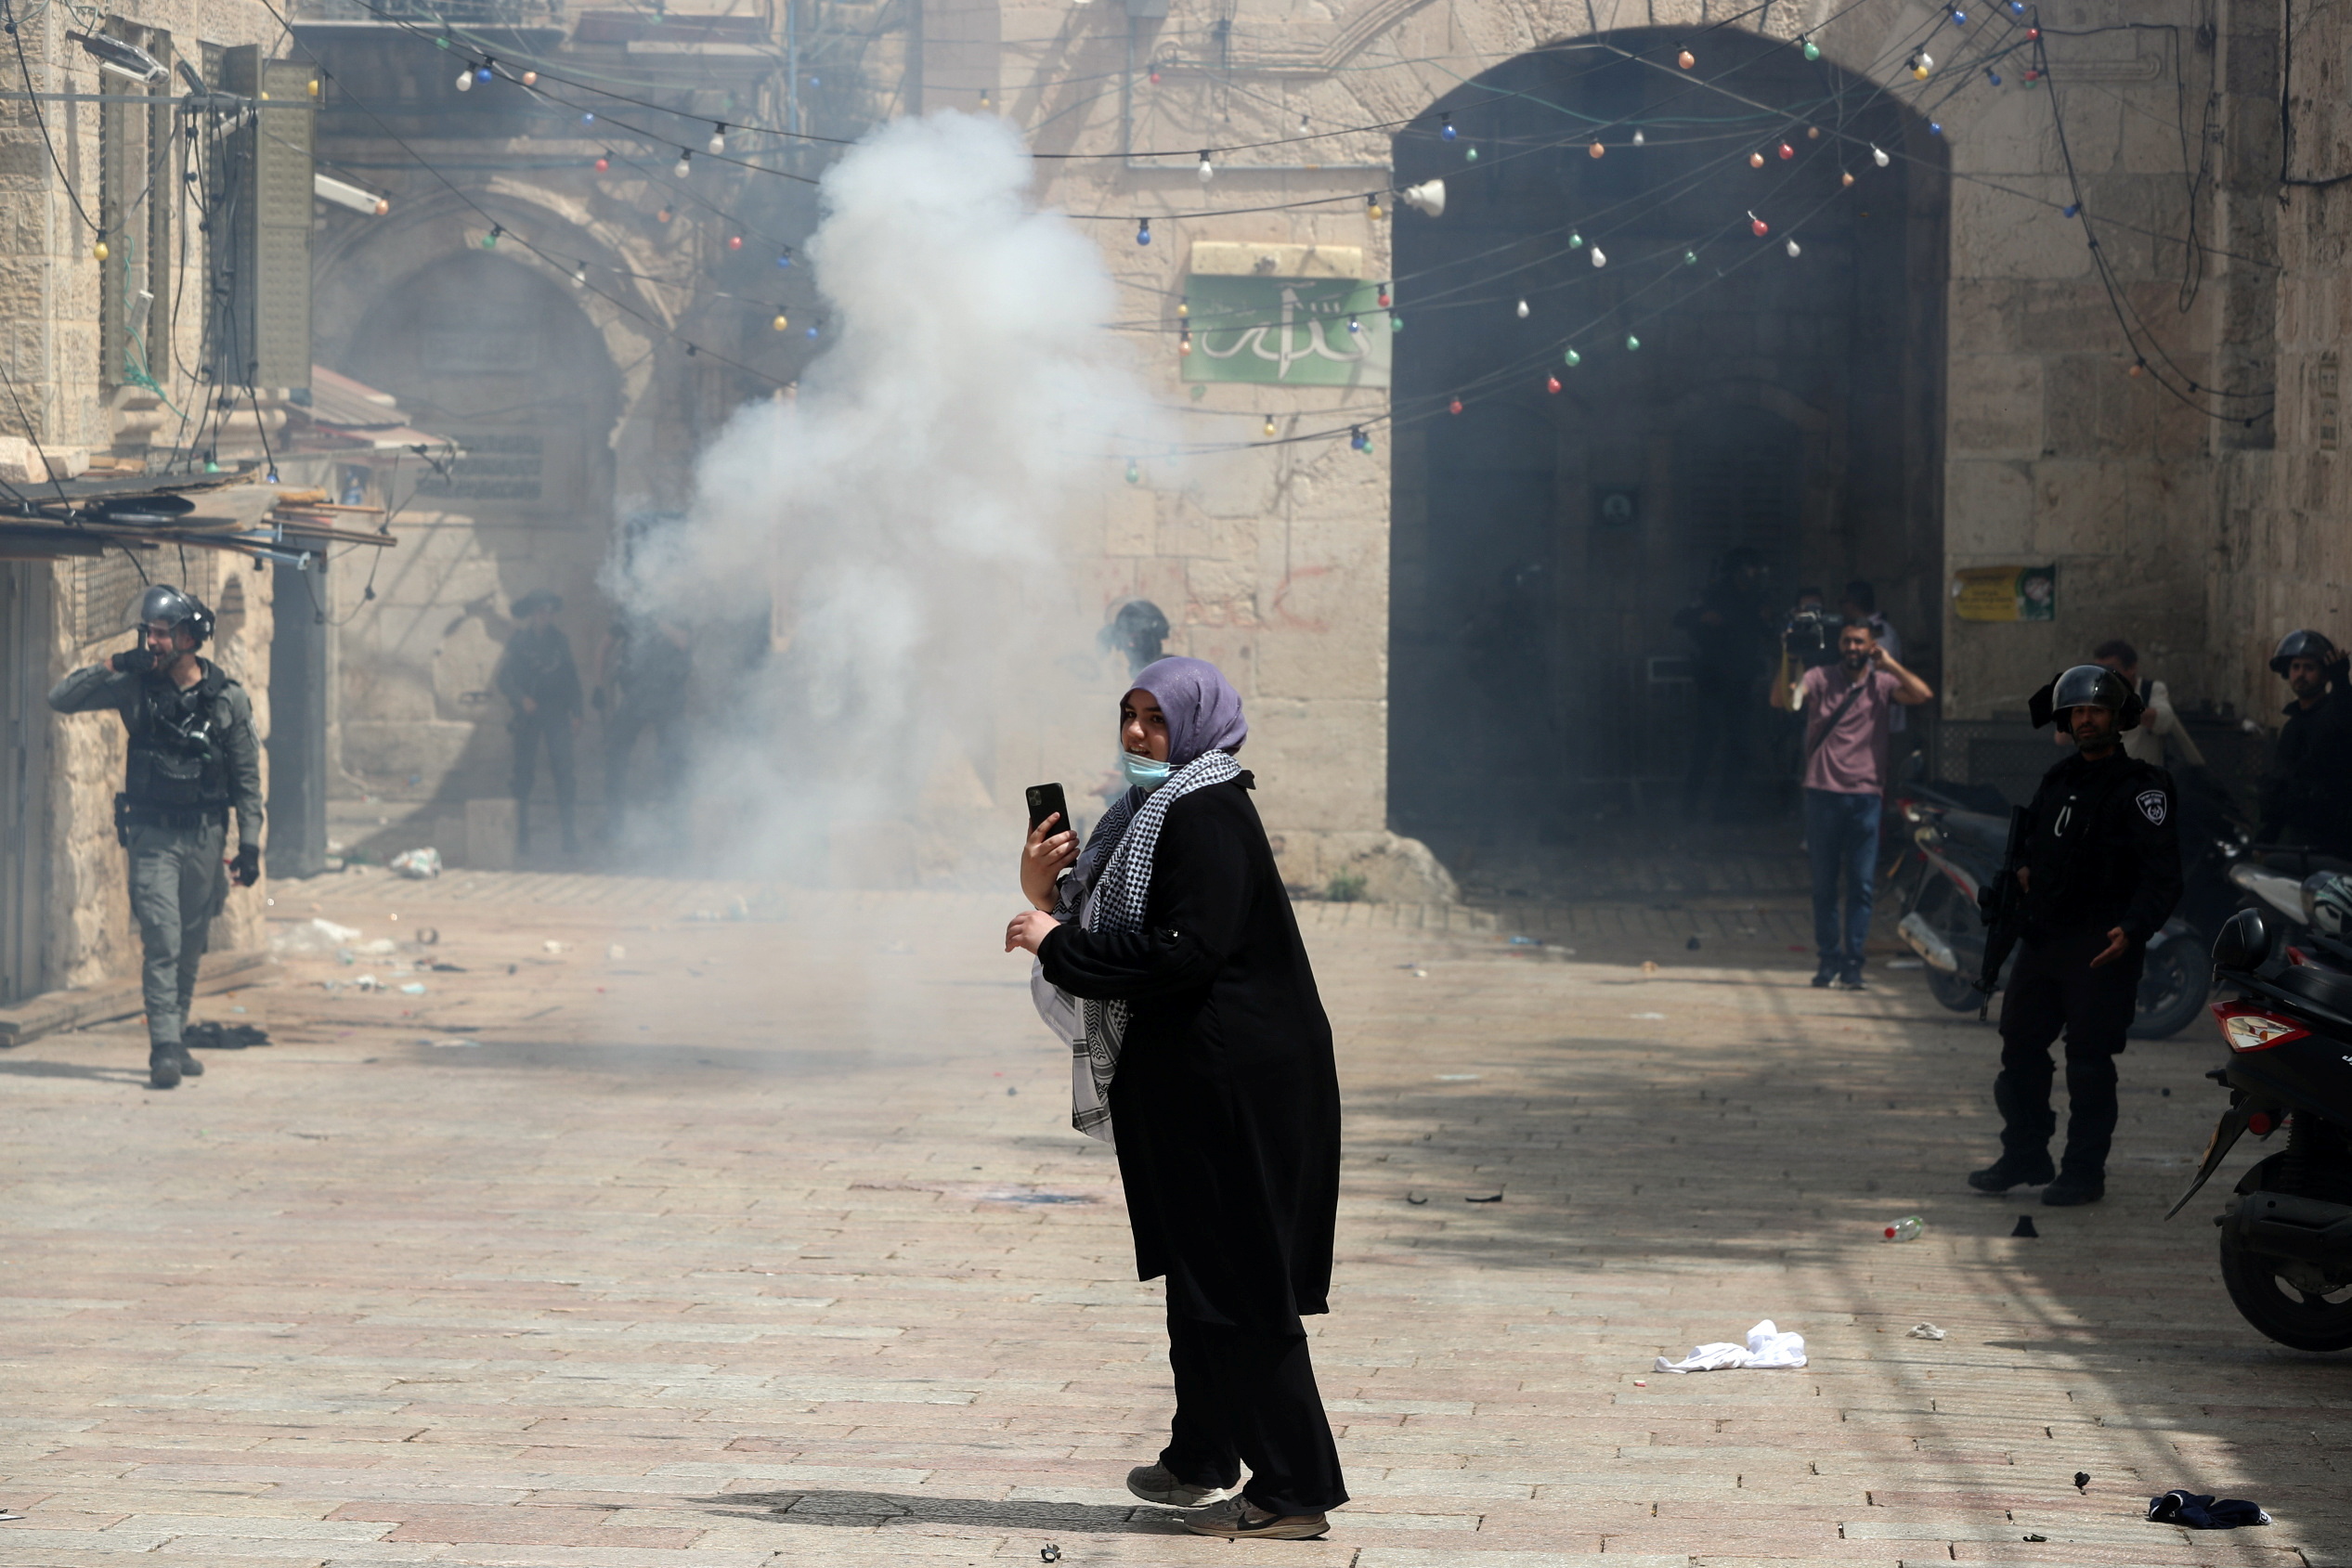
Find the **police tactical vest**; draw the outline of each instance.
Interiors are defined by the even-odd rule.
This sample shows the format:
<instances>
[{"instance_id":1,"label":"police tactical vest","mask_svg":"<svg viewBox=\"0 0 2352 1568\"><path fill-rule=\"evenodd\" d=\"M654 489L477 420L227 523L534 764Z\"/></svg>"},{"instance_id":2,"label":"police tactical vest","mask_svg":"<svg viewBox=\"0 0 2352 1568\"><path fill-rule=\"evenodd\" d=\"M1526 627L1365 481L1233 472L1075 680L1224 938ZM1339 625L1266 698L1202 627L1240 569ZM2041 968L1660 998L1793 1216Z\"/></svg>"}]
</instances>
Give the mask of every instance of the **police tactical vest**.
<instances>
[{"instance_id":1,"label":"police tactical vest","mask_svg":"<svg viewBox=\"0 0 2352 1568\"><path fill-rule=\"evenodd\" d=\"M234 681L207 662L200 683L183 693L162 676L149 675L141 679L137 702L128 717L129 738L124 797L131 809L183 811L225 810L231 804L227 731L229 721L220 696Z\"/></svg>"}]
</instances>

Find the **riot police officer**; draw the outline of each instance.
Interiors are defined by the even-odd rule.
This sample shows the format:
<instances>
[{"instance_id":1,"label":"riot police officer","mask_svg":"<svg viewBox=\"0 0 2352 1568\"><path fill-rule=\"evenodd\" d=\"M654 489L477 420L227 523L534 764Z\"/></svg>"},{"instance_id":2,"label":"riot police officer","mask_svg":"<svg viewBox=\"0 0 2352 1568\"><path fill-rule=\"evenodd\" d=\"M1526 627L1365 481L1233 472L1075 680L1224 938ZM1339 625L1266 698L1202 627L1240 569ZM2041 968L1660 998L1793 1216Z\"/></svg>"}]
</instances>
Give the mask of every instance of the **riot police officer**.
<instances>
[{"instance_id":1,"label":"riot police officer","mask_svg":"<svg viewBox=\"0 0 2352 1568\"><path fill-rule=\"evenodd\" d=\"M2023 889L2015 965L2007 987L2000 1025L2003 1047L1994 1099L2003 1117L2002 1153L1996 1163L1968 1177L1976 1189L1997 1194L2018 1185L2045 1185L2043 1203L2065 1207L2102 1199L2105 1163L2117 1115L2115 1056L2125 1047L2147 943L2169 917L2183 890L2172 780L2164 771L2127 756L2120 739L2142 716L2143 699L2119 674L2096 664L2069 668L2032 698L2035 724L2054 722L2073 737L2078 751L2048 771L2032 804L2021 863L2002 868ZM2047 1146L2055 1131L2051 1047L2063 1029L2070 1111L2064 1154L2054 1171Z\"/></svg>"},{"instance_id":2,"label":"riot police officer","mask_svg":"<svg viewBox=\"0 0 2352 1568\"><path fill-rule=\"evenodd\" d=\"M2314 629L2292 631L2281 641L2268 664L2273 671L2287 680L2294 698L2284 708L2285 720L2278 738L2271 771L2262 789L2259 836L2262 841L2304 846L2352 859L2352 691L2347 691L2347 659L2328 638Z\"/></svg>"},{"instance_id":3,"label":"riot police officer","mask_svg":"<svg viewBox=\"0 0 2352 1568\"><path fill-rule=\"evenodd\" d=\"M252 887L260 877L264 813L257 744L249 697L240 685L195 652L214 630L214 616L199 600L175 587L149 587L132 611L141 645L65 676L48 693L51 707L67 714L111 707L121 715L129 734L125 788L116 798L117 838L127 848L130 898L144 945L143 991L150 1045L149 1070L152 1086L167 1090L204 1070L184 1044L182 1034L211 921L225 904L228 881ZM233 810L240 840L233 861L225 861L227 825Z\"/></svg>"}]
</instances>

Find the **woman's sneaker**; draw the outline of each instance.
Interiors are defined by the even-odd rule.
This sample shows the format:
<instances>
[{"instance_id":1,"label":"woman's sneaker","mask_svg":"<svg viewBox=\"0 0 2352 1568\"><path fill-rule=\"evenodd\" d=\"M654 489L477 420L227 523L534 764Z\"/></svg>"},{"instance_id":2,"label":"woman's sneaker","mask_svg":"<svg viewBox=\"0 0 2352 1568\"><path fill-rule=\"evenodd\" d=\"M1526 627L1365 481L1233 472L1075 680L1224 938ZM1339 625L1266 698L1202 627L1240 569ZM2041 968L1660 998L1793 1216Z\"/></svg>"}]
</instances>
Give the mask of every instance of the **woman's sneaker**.
<instances>
[{"instance_id":1,"label":"woman's sneaker","mask_svg":"<svg viewBox=\"0 0 2352 1568\"><path fill-rule=\"evenodd\" d=\"M1231 1494L1231 1488L1192 1485L1180 1481L1162 1464L1155 1463L1132 1470L1127 1476L1126 1485L1131 1494L1148 1502L1176 1508L1197 1508L1224 1499Z\"/></svg>"},{"instance_id":2,"label":"woman's sneaker","mask_svg":"<svg viewBox=\"0 0 2352 1568\"><path fill-rule=\"evenodd\" d=\"M1183 1521L1185 1527L1193 1533L1224 1538L1314 1539L1326 1535L1330 1527L1326 1514L1280 1516L1266 1512L1238 1496Z\"/></svg>"}]
</instances>

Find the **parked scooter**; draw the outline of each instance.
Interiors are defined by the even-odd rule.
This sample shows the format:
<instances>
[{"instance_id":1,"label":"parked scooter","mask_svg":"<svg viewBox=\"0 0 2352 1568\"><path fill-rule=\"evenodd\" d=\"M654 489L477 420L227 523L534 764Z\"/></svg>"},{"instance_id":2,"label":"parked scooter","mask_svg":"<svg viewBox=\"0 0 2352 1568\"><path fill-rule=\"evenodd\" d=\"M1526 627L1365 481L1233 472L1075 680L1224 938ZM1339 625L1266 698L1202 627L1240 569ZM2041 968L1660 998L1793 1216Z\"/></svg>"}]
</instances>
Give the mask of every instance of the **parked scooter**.
<instances>
[{"instance_id":1,"label":"parked scooter","mask_svg":"<svg viewBox=\"0 0 2352 1568\"><path fill-rule=\"evenodd\" d=\"M2352 869L2344 862L2301 849L2259 848L2230 870L2229 881L2240 895L2239 906L2261 909L2273 943L2272 958L2286 945L2309 944L2316 893L2329 879Z\"/></svg>"},{"instance_id":2,"label":"parked scooter","mask_svg":"<svg viewBox=\"0 0 2352 1568\"><path fill-rule=\"evenodd\" d=\"M1909 880L1897 931L1923 961L1928 987L1939 1004L1954 1011L1976 1011L1985 1000L1976 986L1985 953L1985 932L1979 912L1977 890L1998 873L2007 845L2008 808L1995 790L1921 781L1904 785L1896 806L1913 842L1893 873L1893 887ZM2151 1040L2175 1034L2195 1017L2209 993L2208 943L2194 917L2203 914L2216 931L2237 901L2226 871L2243 841L2234 825L2203 823L2201 813L2184 810L2181 829L2188 888L2181 909L2148 943L2130 1036ZM2014 957L2005 964L1996 989L2006 986Z\"/></svg>"},{"instance_id":3,"label":"parked scooter","mask_svg":"<svg viewBox=\"0 0 2352 1568\"><path fill-rule=\"evenodd\" d=\"M2185 1208L2243 1134L2266 1141L2284 1127L2286 1147L2260 1160L2242 1177L2220 1217L2220 1268L2231 1300L2252 1327L2279 1342L2313 1352L2352 1348L2352 973L2321 960L2352 965L2352 880L2338 875L2314 894L2313 952L2294 949L2273 958L2276 937L2259 909L2243 910L2228 921L2213 952L2216 982L2233 995L2212 1007L2231 1054L2228 1064L2207 1075L2230 1090L2230 1103L2214 1132L2195 1177L2166 1218Z\"/></svg>"}]
</instances>

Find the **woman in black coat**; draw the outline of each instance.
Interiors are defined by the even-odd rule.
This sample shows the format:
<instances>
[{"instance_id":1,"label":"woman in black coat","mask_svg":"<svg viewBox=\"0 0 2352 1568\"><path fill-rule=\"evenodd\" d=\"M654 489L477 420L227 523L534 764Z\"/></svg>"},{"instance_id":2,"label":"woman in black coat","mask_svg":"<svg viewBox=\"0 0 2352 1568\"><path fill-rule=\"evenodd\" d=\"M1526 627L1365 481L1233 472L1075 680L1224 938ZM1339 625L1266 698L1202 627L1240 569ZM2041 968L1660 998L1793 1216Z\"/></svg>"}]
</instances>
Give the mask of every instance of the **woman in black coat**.
<instances>
[{"instance_id":1,"label":"woman in black coat","mask_svg":"<svg viewBox=\"0 0 2352 1568\"><path fill-rule=\"evenodd\" d=\"M1122 765L1131 784L1079 855L1073 836L1049 822L1029 835L1022 881L1033 905L1008 927L1007 946L1034 952L1073 1033L1075 1124L1115 1141L1142 1279L1165 1276L1176 1407L1169 1447L1127 1479L1135 1496L1184 1508L1220 1503L1186 1523L1202 1535L1306 1539L1325 1533L1327 1510L1347 1501L1338 1458L1311 1369L1302 1316L1327 1312L1339 1164L1339 1105L1331 1031L1272 853L1249 794L1254 781L1232 758L1248 732L1238 696L1212 664L1169 657L1144 668L1121 704ZM1252 1476L1231 1498L1245 1461Z\"/></svg>"}]
</instances>

